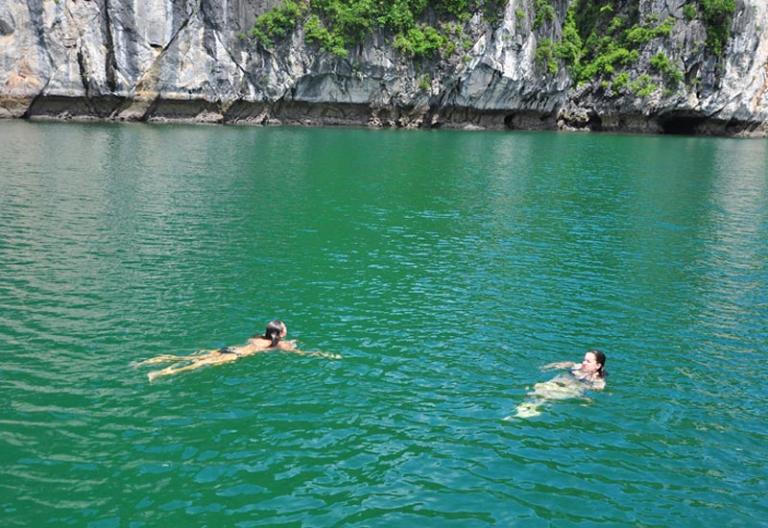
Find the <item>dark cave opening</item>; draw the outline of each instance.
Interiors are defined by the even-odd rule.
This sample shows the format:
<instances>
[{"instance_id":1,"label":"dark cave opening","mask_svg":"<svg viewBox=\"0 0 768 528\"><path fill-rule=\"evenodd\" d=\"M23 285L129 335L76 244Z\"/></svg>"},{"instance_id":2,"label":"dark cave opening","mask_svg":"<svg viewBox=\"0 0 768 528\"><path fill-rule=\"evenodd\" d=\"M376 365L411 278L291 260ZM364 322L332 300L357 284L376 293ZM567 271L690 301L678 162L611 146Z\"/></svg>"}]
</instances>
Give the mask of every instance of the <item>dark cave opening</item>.
<instances>
[{"instance_id":1,"label":"dark cave opening","mask_svg":"<svg viewBox=\"0 0 768 528\"><path fill-rule=\"evenodd\" d=\"M589 116L588 126L590 130L595 132L599 132L603 130L603 126L602 119L597 113L591 113Z\"/></svg>"},{"instance_id":2,"label":"dark cave opening","mask_svg":"<svg viewBox=\"0 0 768 528\"><path fill-rule=\"evenodd\" d=\"M664 134L679 135L694 135L697 133L699 126L706 120L703 117L686 115L672 115L659 118L659 124Z\"/></svg>"}]
</instances>

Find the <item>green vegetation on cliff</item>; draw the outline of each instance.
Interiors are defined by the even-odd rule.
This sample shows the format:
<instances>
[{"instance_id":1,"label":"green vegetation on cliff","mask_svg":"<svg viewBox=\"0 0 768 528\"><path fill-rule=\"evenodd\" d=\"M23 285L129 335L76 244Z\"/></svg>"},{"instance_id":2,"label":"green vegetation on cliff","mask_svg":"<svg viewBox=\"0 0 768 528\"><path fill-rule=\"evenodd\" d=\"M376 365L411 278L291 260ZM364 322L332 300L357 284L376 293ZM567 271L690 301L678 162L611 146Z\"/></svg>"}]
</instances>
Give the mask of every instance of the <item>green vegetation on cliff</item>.
<instances>
[{"instance_id":1,"label":"green vegetation on cliff","mask_svg":"<svg viewBox=\"0 0 768 528\"><path fill-rule=\"evenodd\" d=\"M643 61L649 71L637 73L637 64L644 49L652 41L669 37L676 21L670 17L663 19L653 15L641 17L638 0L571 0L561 31L554 30L559 23L555 0L515 0L515 14L518 24L530 19L530 28L540 35L535 60L550 74L555 75L563 65L577 84L593 83L616 94L623 90L646 95L657 89L648 74L654 73L672 90L684 80L683 74L671 58L661 53ZM284 0L279 6L258 16L250 35L269 49L300 25L304 26L304 39L337 56L346 56L351 48L377 30L390 34L395 49L410 57L449 56L467 48L464 32L468 19L480 12L488 22L497 20L505 0L316 0ZM722 55L730 35L730 28L735 10L735 0L691 0L683 6L683 21L701 20L707 30L706 47L716 56ZM631 79L629 71L634 71L638 76ZM558 35L557 40L542 35Z\"/></svg>"},{"instance_id":2,"label":"green vegetation on cliff","mask_svg":"<svg viewBox=\"0 0 768 528\"><path fill-rule=\"evenodd\" d=\"M657 73L670 90L683 82L684 74L671 59L661 52L653 56L647 63L651 69L630 80L629 69L636 72L642 50L653 40L670 37L675 21L671 16L661 20L656 16L647 16L641 19L638 0L572 0L559 39L540 38L535 58L550 74L557 74L561 64L567 67L571 76L577 84L594 83L604 89L611 89L616 96L620 91L629 91L641 96L650 95L657 87L648 73ZM736 0L693 0L683 6L683 15L688 22L699 18L707 28L707 48L718 57L722 55L730 35L730 28ZM555 23L551 14L555 11L551 0L534 0L535 20Z\"/></svg>"},{"instance_id":3,"label":"green vegetation on cliff","mask_svg":"<svg viewBox=\"0 0 768 528\"><path fill-rule=\"evenodd\" d=\"M461 26L475 13L481 12L488 20L495 20L503 2L499 0L396 0L389 2L378 0L285 0L281 5L259 16L250 34L266 47L271 47L303 21L305 38L309 42L318 44L322 49L340 56L346 56L350 48L376 29L385 29L393 34L395 47L408 56L428 56L439 52L448 56L457 49L457 41L461 42Z\"/></svg>"},{"instance_id":4,"label":"green vegetation on cliff","mask_svg":"<svg viewBox=\"0 0 768 528\"><path fill-rule=\"evenodd\" d=\"M707 45L717 56L721 55L730 36L730 31L733 15L736 9L735 0L700 0L698 1L702 14L702 18L707 26Z\"/></svg>"},{"instance_id":5,"label":"green vegetation on cliff","mask_svg":"<svg viewBox=\"0 0 768 528\"><path fill-rule=\"evenodd\" d=\"M602 88L611 88L615 91L626 89L632 90L637 84L630 83L626 70L637 63L643 46L655 39L670 36L674 20L668 18L660 22L652 16L640 23L637 4L607 0L578 0L570 6L563 28L561 41L553 44L554 53L568 68L571 76L577 84L597 81ZM674 72L675 67L668 59L662 72L675 82L682 78L682 72ZM547 64L547 70L557 72L557 65ZM649 86L647 82L642 82L643 93L648 92ZM621 72L627 75L616 78Z\"/></svg>"},{"instance_id":6,"label":"green vegetation on cliff","mask_svg":"<svg viewBox=\"0 0 768 528\"><path fill-rule=\"evenodd\" d=\"M258 40L266 47L272 47L275 41L284 37L291 31L292 31L306 11L308 7L304 1L284 0L282 5L264 13L258 17L251 31L251 35Z\"/></svg>"}]
</instances>

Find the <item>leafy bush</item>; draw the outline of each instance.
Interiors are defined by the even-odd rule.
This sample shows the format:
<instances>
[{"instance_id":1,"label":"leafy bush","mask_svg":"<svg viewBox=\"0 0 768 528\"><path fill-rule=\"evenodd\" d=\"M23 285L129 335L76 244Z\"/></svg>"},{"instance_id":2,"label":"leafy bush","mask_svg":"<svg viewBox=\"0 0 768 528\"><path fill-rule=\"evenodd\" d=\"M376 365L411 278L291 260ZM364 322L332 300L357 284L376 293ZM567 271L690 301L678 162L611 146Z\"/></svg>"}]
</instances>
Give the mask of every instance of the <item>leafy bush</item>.
<instances>
[{"instance_id":1,"label":"leafy bush","mask_svg":"<svg viewBox=\"0 0 768 528\"><path fill-rule=\"evenodd\" d=\"M626 32L625 37L626 42L634 46L639 46L647 43L656 38L670 36L674 23L673 18L667 18L663 23L655 27L635 25Z\"/></svg>"},{"instance_id":2,"label":"leafy bush","mask_svg":"<svg viewBox=\"0 0 768 528\"><path fill-rule=\"evenodd\" d=\"M652 68L653 68L662 74L669 84L679 84L683 79L683 74L677 67L673 65L667 56L663 53L659 52L651 58L650 63Z\"/></svg>"},{"instance_id":3,"label":"leafy bush","mask_svg":"<svg viewBox=\"0 0 768 528\"><path fill-rule=\"evenodd\" d=\"M431 79L429 75L428 74L424 74L420 79L418 85L419 89L423 91L429 91L431 88Z\"/></svg>"},{"instance_id":4,"label":"leafy bush","mask_svg":"<svg viewBox=\"0 0 768 528\"><path fill-rule=\"evenodd\" d=\"M628 86L629 80L629 74L626 72L620 72L613 80L612 85L612 89L617 92Z\"/></svg>"},{"instance_id":5,"label":"leafy bush","mask_svg":"<svg viewBox=\"0 0 768 528\"><path fill-rule=\"evenodd\" d=\"M736 7L735 0L699 0L703 18L707 26L707 45L712 51L716 55L720 56L724 52L725 46L730 36L730 27L733 15Z\"/></svg>"},{"instance_id":6,"label":"leafy bush","mask_svg":"<svg viewBox=\"0 0 768 528\"><path fill-rule=\"evenodd\" d=\"M258 17L251 31L251 35L261 42L266 47L272 47L275 40L283 37L295 27L306 8L303 2L299 2L292 0L285 0L282 5L263 14Z\"/></svg>"},{"instance_id":7,"label":"leafy bush","mask_svg":"<svg viewBox=\"0 0 768 528\"><path fill-rule=\"evenodd\" d=\"M346 48L346 42L342 36L331 32L325 27L319 17L313 14L307 20L304 26L305 34L305 39L309 42L314 42L320 45L324 49L338 56L343 57L347 56L348 52Z\"/></svg>"},{"instance_id":8,"label":"leafy bush","mask_svg":"<svg viewBox=\"0 0 768 528\"><path fill-rule=\"evenodd\" d=\"M561 41L555 45L555 52L556 56L565 62L569 67L573 78L579 78L581 74L581 59L584 52L582 40L577 28L573 11L569 9L563 29Z\"/></svg>"},{"instance_id":9,"label":"leafy bush","mask_svg":"<svg viewBox=\"0 0 768 528\"><path fill-rule=\"evenodd\" d=\"M555 10L550 1L551 0L535 0L535 16L533 26L535 28L539 28L545 22L552 22L555 20L556 14Z\"/></svg>"},{"instance_id":10,"label":"leafy bush","mask_svg":"<svg viewBox=\"0 0 768 528\"><path fill-rule=\"evenodd\" d=\"M652 78L647 74L643 74L638 78L630 84L630 90L638 96L644 98L649 96L659 88L652 82Z\"/></svg>"},{"instance_id":11,"label":"leafy bush","mask_svg":"<svg viewBox=\"0 0 768 528\"><path fill-rule=\"evenodd\" d=\"M608 27L608 34L614 34L623 27L626 23L625 19L620 16L616 16L612 18L610 23Z\"/></svg>"},{"instance_id":12,"label":"leafy bush","mask_svg":"<svg viewBox=\"0 0 768 528\"><path fill-rule=\"evenodd\" d=\"M548 73L555 75L558 71L558 65L555 59L555 50L552 39L544 38L538 42L535 56L536 62L546 66Z\"/></svg>"},{"instance_id":13,"label":"leafy bush","mask_svg":"<svg viewBox=\"0 0 768 528\"><path fill-rule=\"evenodd\" d=\"M616 46L609 51L598 56L581 70L583 80L594 79L606 74L613 74L617 64L621 66L629 66L638 59L640 53L636 50L632 50L622 47Z\"/></svg>"},{"instance_id":14,"label":"leafy bush","mask_svg":"<svg viewBox=\"0 0 768 528\"><path fill-rule=\"evenodd\" d=\"M697 15L697 11L694 5L690 3L683 5L682 11L683 9L683 14L688 21L695 19Z\"/></svg>"},{"instance_id":15,"label":"leafy bush","mask_svg":"<svg viewBox=\"0 0 768 528\"><path fill-rule=\"evenodd\" d=\"M410 29L405 33L401 33L395 36L394 47L406 55L413 56L421 56L433 54L448 44L448 39L432 26L423 24Z\"/></svg>"},{"instance_id":16,"label":"leafy bush","mask_svg":"<svg viewBox=\"0 0 768 528\"><path fill-rule=\"evenodd\" d=\"M362 39L375 25L378 12L377 7L372 0L345 1L333 0L313 0L310 7L318 15L322 14L325 19L332 23L333 32L337 35L344 37L349 41ZM392 7L398 7L397 1Z\"/></svg>"}]
</instances>

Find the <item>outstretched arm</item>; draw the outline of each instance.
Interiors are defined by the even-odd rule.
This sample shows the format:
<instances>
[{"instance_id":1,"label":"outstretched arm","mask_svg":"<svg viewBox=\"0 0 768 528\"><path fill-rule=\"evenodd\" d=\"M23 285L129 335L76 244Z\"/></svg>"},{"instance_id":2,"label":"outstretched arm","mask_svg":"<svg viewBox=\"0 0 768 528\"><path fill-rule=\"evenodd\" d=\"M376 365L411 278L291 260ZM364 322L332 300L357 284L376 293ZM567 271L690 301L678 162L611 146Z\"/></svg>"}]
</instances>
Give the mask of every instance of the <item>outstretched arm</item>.
<instances>
[{"instance_id":1,"label":"outstretched arm","mask_svg":"<svg viewBox=\"0 0 768 528\"><path fill-rule=\"evenodd\" d=\"M548 364L541 367L541 370L564 369L569 369L574 368L577 364L571 361L565 361L561 362L557 362Z\"/></svg>"},{"instance_id":2,"label":"outstretched arm","mask_svg":"<svg viewBox=\"0 0 768 528\"><path fill-rule=\"evenodd\" d=\"M289 352L300 355L309 356L319 357L327 359L336 360L342 359L342 356L339 354L330 353L319 351L303 351L295 349L286 351Z\"/></svg>"},{"instance_id":3,"label":"outstretched arm","mask_svg":"<svg viewBox=\"0 0 768 528\"><path fill-rule=\"evenodd\" d=\"M281 341L278 348L282 351L299 355L319 357L335 360L342 359L342 355L318 351L303 351L296 348L296 341Z\"/></svg>"}]
</instances>

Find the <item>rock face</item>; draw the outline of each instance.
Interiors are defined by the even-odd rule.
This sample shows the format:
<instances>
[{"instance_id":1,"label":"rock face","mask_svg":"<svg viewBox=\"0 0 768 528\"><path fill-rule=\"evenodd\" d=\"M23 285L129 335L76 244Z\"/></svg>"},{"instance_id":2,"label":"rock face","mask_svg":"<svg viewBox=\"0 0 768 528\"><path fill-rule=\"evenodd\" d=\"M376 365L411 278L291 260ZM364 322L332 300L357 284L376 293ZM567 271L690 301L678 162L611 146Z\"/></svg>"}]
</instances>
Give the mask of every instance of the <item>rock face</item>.
<instances>
[{"instance_id":1,"label":"rock face","mask_svg":"<svg viewBox=\"0 0 768 528\"><path fill-rule=\"evenodd\" d=\"M703 48L707 30L701 22L684 17L684 0L634 0L640 15L660 20L671 16L675 26L668 37L651 40L641 50L637 69L646 68L653 55L662 51L685 76L685 82L671 90L658 89L650 94L614 93L594 83L577 87L564 66L553 72L536 60L536 51L543 39L559 39L570 0L551 0L557 16L551 23L536 28L531 0L508 0L500 19L489 25L478 13L463 27L472 48L448 58L410 59L394 49L387 34L372 34L343 59L305 43L301 26L270 50L244 37L258 14L279 4L278 0L3 0L0 5L0 117L95 118L125 120L189 120L205 122L272 124L341 124L379 126L610 130L768 136L768 4L763 0L737 0L725 53L717 58Z\"/></svg>"}]
</instances>

